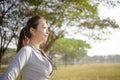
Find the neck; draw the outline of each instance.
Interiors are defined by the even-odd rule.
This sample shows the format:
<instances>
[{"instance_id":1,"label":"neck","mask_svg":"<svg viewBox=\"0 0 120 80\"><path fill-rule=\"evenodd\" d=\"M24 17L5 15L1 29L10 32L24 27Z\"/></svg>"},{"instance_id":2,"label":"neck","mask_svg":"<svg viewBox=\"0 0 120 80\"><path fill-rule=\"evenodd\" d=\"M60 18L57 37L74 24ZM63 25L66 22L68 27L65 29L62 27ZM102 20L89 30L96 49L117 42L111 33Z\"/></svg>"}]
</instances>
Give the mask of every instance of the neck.
<instances>
[{"instance_id":1,"label":"neck","mask_svg":"<svg viewBox=\"0 0 120 80\"><path fill-rule=\"evenodd\" d=\"M31 39L29 43L36 49L40 49L39 45L40 47L40 45L41 44L36 41Z\"/></svg>"}]
</instances>

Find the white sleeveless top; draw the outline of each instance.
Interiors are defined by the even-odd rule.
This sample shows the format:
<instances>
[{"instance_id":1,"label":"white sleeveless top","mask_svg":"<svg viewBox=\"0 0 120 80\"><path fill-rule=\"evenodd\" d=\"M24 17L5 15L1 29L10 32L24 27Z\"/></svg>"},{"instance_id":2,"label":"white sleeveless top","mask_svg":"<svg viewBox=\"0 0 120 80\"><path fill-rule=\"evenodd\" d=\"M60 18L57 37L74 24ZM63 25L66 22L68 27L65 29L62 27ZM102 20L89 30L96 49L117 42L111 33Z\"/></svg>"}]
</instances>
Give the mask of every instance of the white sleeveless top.
<instances>
[{"instance_id":1,"label":"white sleeveless top","mask_svg":"<svg viewBox=\"0 0 120 80\"><path fill-rule=\"evenodd\" d=\"M37 51L29 44L25 46L26 47L21 48L12 61L8 67L5 71L3 75L1 76L0 80L16 80L19 74L21 73L22 75L22 80L50 80L50 75L53 70L53 68L51 62L40 53L42 52Z\"/></svg>"}]
</instances>

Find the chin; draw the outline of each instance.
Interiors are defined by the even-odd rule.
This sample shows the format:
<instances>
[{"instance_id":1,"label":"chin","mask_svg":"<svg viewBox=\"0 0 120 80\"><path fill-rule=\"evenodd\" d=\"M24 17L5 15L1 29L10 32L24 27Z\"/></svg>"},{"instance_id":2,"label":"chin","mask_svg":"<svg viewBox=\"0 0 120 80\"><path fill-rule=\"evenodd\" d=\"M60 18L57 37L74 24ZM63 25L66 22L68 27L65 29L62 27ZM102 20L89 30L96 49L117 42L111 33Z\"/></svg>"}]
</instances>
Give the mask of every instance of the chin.
<instances>
[{"instance_id":1,"label":"chin","mask_svg":"<svg viewBox=\"0 0 120 80\"><path fill-rule=\"evenodd\" d=\"M46 40L43 42L47 42L47 38Z\"/></svg>"},{"instance_id":2,"label":"chin","mask_svg":"<svg viewBox=\"0 0 120 80\"><path fill-rule=\"evenodd\" d=\"M46 39L45 39L41 42L44 43L48 40Z\"/></svg>"}]
</instances>

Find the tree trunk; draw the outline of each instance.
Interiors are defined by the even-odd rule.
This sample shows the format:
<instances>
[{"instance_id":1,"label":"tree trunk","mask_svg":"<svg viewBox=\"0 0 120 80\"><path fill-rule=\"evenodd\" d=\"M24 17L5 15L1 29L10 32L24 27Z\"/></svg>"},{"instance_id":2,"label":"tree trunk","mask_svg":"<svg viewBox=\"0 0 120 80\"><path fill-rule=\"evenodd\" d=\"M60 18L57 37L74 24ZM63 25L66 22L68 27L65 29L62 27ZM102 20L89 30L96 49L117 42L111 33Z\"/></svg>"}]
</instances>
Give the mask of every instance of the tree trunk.
<instances>
[{"instance_id":1,"label":"tree trunk","mask_svg":"<svg viewBox=\"0 0 120 80\"><path fill-rule=\"evenodd\" d=\"M0 49L0 67L1 69L2 61L2 51Z\"/></svg>"}]
</instances>

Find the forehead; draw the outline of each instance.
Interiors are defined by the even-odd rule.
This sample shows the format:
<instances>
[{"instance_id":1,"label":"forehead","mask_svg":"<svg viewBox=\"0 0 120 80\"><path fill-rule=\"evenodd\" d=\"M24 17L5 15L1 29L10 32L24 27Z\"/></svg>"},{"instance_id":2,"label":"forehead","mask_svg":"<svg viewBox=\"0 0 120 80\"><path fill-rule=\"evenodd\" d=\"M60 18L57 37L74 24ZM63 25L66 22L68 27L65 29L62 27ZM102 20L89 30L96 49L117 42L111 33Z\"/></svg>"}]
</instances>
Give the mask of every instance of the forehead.
<instances>
[{"instance_id":1,"label":"forehead","mask_svg":"<svg viewBox=\"0 0 120 80\"><path fill-rule=\"evenodd\" d=\"M39 22L39 26L42 26L47 27L47 24L45 19L40 19Z\"/></svg>"}]
</instances>

